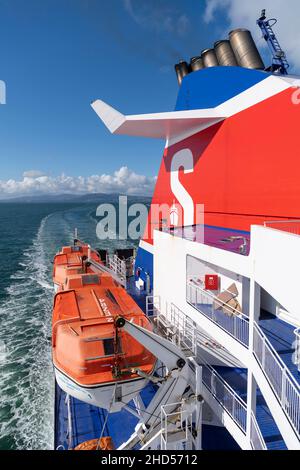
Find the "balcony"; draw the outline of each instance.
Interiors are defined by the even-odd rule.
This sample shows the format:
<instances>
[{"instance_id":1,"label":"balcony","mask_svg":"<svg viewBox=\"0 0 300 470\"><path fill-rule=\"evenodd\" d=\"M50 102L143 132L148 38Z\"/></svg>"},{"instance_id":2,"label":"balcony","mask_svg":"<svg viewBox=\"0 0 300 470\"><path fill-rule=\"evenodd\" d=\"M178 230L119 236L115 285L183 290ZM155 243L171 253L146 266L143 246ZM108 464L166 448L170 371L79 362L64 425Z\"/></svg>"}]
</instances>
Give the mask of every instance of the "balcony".
<instances>
[{"instance_id":1,"label":"balcony","mask_svg":"<svg viewBox=\"0 0 300 470\"><path fill-rule=\"evenodd\" d=\"M193 226L166 228L162 231L172 234L171 235L191 241L204 244L213 247L239 254L246 256L248 256L250 251L250 233L248 232L224 228L216 227L205 225L193 225Z\"/></svg>"}]
</instances>

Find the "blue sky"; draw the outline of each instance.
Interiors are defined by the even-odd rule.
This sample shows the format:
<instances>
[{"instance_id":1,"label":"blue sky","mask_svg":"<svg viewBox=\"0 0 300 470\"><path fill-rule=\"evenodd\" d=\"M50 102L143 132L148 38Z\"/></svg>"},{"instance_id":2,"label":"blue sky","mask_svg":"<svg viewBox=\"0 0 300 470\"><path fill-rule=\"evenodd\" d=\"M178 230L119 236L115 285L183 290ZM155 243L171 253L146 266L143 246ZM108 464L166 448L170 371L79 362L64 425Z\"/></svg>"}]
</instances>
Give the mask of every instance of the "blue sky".
<instances>
[{"instance_id":1,"label":"blue sky","mask_svg":"<svg viewBox=\"0 0 300 470\"><path fill-rule=\"evenodd\" d=\"M7 89L7 104L0 107L0 184L0 192L10 194L34 191L37 184L28 180L39 178L39 188L48 183L57 192L67 177L74 178L74 189L92 175L106 175L107 188L115 189L121 172L122 179L150 188L159 166L164 145L163 141L157 141L110 135L90 107L90 101L100 98L127 114L166 111L174 109L178 88L173 68L178 59L191 57L210 45L231 27L232 17L237 14L235 20L243 19L242 23L234 26L247 26L252 18L239 8L234 0L113 0L0 0L0 79L5 81ZM269 0L262 2L255 0L254 3L264 6ZM253 15L254 20L258 12L255 4ZM25 175L27 186L22 184ZM227 14L232 7L232 15Z\"/></svg>"}]
</instances>

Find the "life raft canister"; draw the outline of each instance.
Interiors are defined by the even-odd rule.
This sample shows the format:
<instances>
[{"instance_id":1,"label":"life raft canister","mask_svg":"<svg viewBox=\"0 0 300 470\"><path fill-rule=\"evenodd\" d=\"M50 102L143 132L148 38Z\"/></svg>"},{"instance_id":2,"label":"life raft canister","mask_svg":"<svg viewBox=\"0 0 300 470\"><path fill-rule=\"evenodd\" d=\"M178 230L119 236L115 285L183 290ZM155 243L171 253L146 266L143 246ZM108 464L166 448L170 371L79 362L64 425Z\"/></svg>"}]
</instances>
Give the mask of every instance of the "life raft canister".
<instances>
[{"instance_id":1,"label":"life raft canister","mask_svg":"<svg viewBox=\"0 0 300 470\"><path fill-rule=\"evenodd\" d=\"M88 450L93 450L91 451L98 450L115 450L115 448L111 437L104 437L99 440L100 439L95 439L87 441L84 442L78 445L74 448L75 451Z\"/></svg>"}]
</instances>

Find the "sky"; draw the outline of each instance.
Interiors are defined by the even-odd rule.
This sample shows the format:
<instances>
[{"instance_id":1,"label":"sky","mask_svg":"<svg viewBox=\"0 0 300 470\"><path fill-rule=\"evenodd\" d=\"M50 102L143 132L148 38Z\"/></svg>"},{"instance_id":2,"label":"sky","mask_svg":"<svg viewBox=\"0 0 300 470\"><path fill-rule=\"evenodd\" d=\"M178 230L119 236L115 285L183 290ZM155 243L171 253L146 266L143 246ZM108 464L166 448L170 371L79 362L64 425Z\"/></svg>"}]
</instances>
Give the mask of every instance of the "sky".
<instances>
[{"instance_id":1,"label":"sky","mask_svg":"<svg viewBox=\"0 0 300 470\"><path fill-rule=\"evenodd\" d=\"M279 22L276 27L282 47L286 51L294 73L300 70L300 4L299 0L253 0L249 2L236 0L0 0L0 79L6 84L6 105L0 105L0 198L39 193L56 193L119 192L133 194L151 194L160 163L164 145L164 141L110 135L90 106L93 100L100 98L125 114L132 114L170 111L174 109L178 88L173 65L181 59L188 59L227 35L232 28L247 27L252 30L265 60L271 61L255 22L262 8L267 8L271 16L278 16Z\"/></svg>"}]
</instances>

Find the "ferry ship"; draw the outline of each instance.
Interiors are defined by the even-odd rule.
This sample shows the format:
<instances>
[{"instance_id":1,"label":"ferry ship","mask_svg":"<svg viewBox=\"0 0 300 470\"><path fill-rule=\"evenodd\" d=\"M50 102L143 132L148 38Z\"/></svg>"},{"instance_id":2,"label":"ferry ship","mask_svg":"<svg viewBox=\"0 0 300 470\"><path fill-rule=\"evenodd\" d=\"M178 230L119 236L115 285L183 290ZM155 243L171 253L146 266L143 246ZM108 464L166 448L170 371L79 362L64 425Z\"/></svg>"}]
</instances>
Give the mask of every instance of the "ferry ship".
<instances>
[{"instance_id":1,"label":"ferry ship","mask_svg":"<svg viewBox=\"0 0 300 470\"><path fill-rule=\"evenodd\" d=\"M216 42L213 48L204 50L200 56L176 65L179 90L175 111L164 113L126 116L100 100L93 102L92 107L111 133L164 139L166 143L150 209L148 226L135 258L110 255L101 258L89 247L79 249L76 236L73 247L65 248L56 260L54 276L57 292L54 307L54 330L58 298L66 296L73 299L67 314L76 316L75 326L62 327L73 345L84 339L80 331L94 314L94 308L101 310L100 293L93 284L104 280L120 294L115 311L109 313L111 331L108 336L127 335L139 351L133 371L113 376L112 361L120 354L115 342L106 359L111 368L106 400L84 397L84 383L75 380L76 352L61 333L61 355L69 355L69 367L53 353L55 368L67 372L70 388L57 377L55 408L55 449L112 448L127 450L191 450L211 449L274 450L300 449L300 315L298 267L300 263L299 121L300 117L300 77L288 74L289 64L273 30L275 21L267 18L264 10L257 22L272 53L272 65L266 68L249 30L241 29L232 30L228 39ZM142 387L126 397L125 385L130 373L141 380ZM87 335L99 337L99 356L105 356L103 326ZM107 384L107 378L101 377L101 358L93 364L98 383ZM89 296L96 292L93 304L81 300L82 315L78 306L78 297L84 294ZM89 354L83 348L79 354L81 367L88 368ZM132 309L136 311L142 322L133 320ZM103 438L109 439L110 447L104 447ZM126 347L123 352L128 358L132 352ZM169 209L167 213L160 208L165 205ZM144 358L148 365L142 368ZM114 302L110 299L109 310Z\"/></svg>"}]
</instances>

